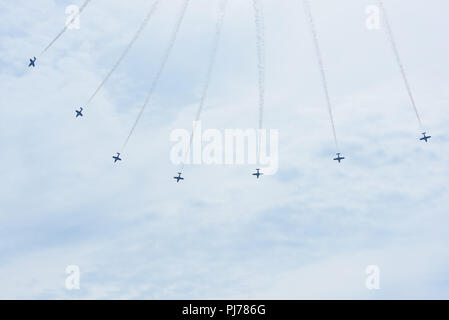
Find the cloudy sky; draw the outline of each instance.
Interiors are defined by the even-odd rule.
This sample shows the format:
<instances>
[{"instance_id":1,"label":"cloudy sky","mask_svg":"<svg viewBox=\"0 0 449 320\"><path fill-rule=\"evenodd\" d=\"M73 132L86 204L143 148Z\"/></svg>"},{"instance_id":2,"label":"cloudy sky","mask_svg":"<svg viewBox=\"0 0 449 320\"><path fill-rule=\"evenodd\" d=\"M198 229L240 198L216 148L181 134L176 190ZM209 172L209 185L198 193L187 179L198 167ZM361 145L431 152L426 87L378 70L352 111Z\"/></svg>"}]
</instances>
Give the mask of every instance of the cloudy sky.
<instances>
[{"instance_id":1,"label":"cloudy sky","mask_svg":"<svg viewBox=\"0 0 449 320\"><path fill-rule=\"evenodd\" d=\"M65 24L67 5L81 5L83 0L0 1L0 143L2 150L0 200L0 298L81 299L170 299L335 298L340 299L449 298L449 254L447 250L449 215L449 130L447 124L449 120L449 47L447 39L449 3L444 0L384 0L425 128L433 137L428 145L418 140L421 133L384 30L371 30L366 27L366 9L374 0L311 0L328 77L340 147L347 159L341 166L331 160L334 154L333 140L314 51L301 0L264 0L266 43L266 94L265 127L279 130L279 171L258 181L250 175L255 166L185 166L185 181L177 184L172 178L179 168L170 162L170 134L175 128L190 130L198 105L214 31L218 0L191 0L176 43L153 98L127 148L121 164L113 165L111 157L121 146L138 113L156 73L182 1L165 0L124 61L89 106L85 118L74 119L74 109L84 104L129 42L153 1L136 0L126 1L93 0L81 15L81 29L67 31L43 56L38 55ZM254 17L251 0L230 0L215 67L202 119L203 128L256 128L258 124L257 59ZM80 269L80 290L66 290L66 266L77 265ZM365 284L369 264L380 268L380 290L368 290ZM34 55L38 58L35 69L27 69L27 60Z\"/></svg>"}]
</instances>

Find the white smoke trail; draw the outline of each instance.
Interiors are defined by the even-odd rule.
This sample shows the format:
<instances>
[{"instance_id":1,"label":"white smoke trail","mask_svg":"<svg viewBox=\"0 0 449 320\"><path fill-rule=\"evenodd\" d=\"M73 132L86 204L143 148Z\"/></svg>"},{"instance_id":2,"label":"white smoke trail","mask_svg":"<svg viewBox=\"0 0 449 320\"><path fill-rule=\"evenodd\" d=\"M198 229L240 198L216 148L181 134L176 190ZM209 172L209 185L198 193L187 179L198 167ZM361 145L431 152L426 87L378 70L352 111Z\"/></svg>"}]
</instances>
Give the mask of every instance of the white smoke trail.
<instances>
[{"instance_id":1,"label":"white smoke trail","mask_svg":"<svg viewBox=\"0 0 449 320\"><path fill-rule=\"evenodd\" d=\"M115 64L94 92L87 101L86 106L91 102L111 76L115 71L136 41L150 20L157 8L160 0L156 0L151 7L150 10L137 31Z\"/></svg>"},{"instance_id":2,"label":"white smoke trail","mask_svg":"<svg viewBox=\"0 0 449 320\"><path fill-rule=\"evenodd\" d=\"M122 152L128 144L130 138L138 124L138 123L150 101L150 100L157 85L162 74L171 52L174 45L176 41L179 30L184 17L188 6L191 0L184 0L180 13L177 19L175 27L172 34L168 45L161 60L161 64L155 77L153 81L147 96L143 105L124 143L122 147Z\"/></svg>"},{"instance_id":3,"label":"white smoke trail","mask_svg":"<svg viewBox=\"0 0 449 320\"><path fill-rule=\"evenodd\" d=\"M222 0L219 6L218 18L216 24L214 37L212 50L210 54L209 61L205 81L196 115L194 125L190 137L190 141L188 149L186 151L184 162L180 164L179 172L183 172L182 171L189 155L191 146L193 139L197 123L200 119L211 81L211 77L215 63L217 53L224 19L226 11L228 0Z\"/></svg>"},{"instance_id":4,"label":"white smoke trail","mask_svg":"<svg viewBox=\"0 0 449 320\"><path fill-rule=\"evenodd\" d=\"M75 20L82 12L85 8L90 2L92 0L86 0L79 10L73 17L71 21L65 25L65 26L58 34L47 46L41 53L41 55L45 53L62 35L66 32L70 24L72 24Z\"/></svg>"},{"instance_id":5,"label":"white smoke trail","mask_svg":"<svg viewBox=\"0 0 449 320\"><path fill-rule=\"evenodd\" d=\"M379 5L383 13L388 36L398 65L410 100L419 124L422 131L425 131L415 101L405 70L404 66L402 62L392 29L389 20L387 11L384 5L382 0L378 0Z\"/></svg>"},{"instance_id":6,"label":"white smoke trail","mask_svg":"<svg viewBox=\"0 0 449 320\"><path fill-rule=\"evenodd\" d=\"M327 80L324 66L321 52L319 44L317 31L315 25L309 1L307 0L303 0L306 16L308 20L313 38L315 48L316 56L319 66L322 82L323 88L325 95L333 133L335 145L338 153L339 148L337 136L334 121L331 102L329 93Z\"/></svg>"},{"instance_id":7,"label":"white smoke trail","mask_svg":"<svg viewBox=\"0 0 449 320\"><path fill-rule=\"evenodd\" d=\"M257 164L261 163L260 162L261 135L261 131L263 127L264 108L265 102L265 40L264 19L262 1L260 0L253 0L254 15L256 28L257 53L258 63L258 76L259 98L259 128L257 136L258 143L257 152Z\"/></svg>"}]
</instances>

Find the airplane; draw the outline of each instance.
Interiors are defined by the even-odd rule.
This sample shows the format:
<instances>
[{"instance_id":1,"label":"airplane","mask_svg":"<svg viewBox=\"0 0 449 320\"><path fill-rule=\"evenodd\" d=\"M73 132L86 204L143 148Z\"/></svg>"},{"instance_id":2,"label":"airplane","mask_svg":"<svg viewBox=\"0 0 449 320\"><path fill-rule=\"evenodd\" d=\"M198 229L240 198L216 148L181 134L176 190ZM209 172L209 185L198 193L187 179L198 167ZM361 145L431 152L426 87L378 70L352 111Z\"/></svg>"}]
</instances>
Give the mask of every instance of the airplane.
<instances>
[{"instance_id":1,"label":"airplane","mask_svg":"<svg viewBox=\"0 0 449 320\"><path fill-rule=\"evenodd\" d=\"M342 153L337 153L337 157L332 160L334 160L339 162L340 163L343 159L344 161L345 157L341 157L340 154Z\"/></svg>"},{"instance_id":2,"label":"airplane","mask_svg":"<svg viewBox=\"0 0 449 320\"><path fill-rule=\"evenodd\" d=\"M78 110L74 110L76 111L76 118L80 117L79 116L83 117L82 110L83 112L83 108L81 106L79 112Z\"/></svg>"},{"instance_id":3,"label":"airplane","mask_svg":"<svg viewBox=\"0 0 449 320\"><path fill-rule=\"evenodd\" d=\"M258 180L260 176L264 174L259 172L260 170L261 169L256 169L257 171L257 173L255 173L251 174L257 177Z\"/></svg>"},{"instance_id":4,"label":"airplane","mask_svg":"<svg viewBox=\"0 0 449 320\"><path fill-rule=\"evenodd\" d=\"M176 177L172 177L177 180L177 182L178 184L180 180L184 180L185 179L181 177L181 174L183 174L178 172L178 176Z\"/></svg>"},{"instance_id":5,"label":"airplane","mask_svg":"<svg viewBox=\"0 0 449 320\"><path fill-rule=\"evenodd\" d=\"M29 67L32 67L30 66L35 67L36 58L35 56L33 61L33 59L30 59Z\"/></svg>"},{"instance_id":6,"label":"airplane","mask_svg":"<svg viewBox=\"0 0 449 320\"><path fill-rule=\"evenodd\" d=\"M118 161L122 161L122 159L120 157L120 153L117 153L117 156L113 156L114 162L115 163Z\"/></svg>"},{"instance_id":7,"label":"airplane","mask_svg":"<svg viewBox=\"0 0 449 320\"><path fill-rule=\"evenodd\" d=\"M419 139L422 141L425 141L427 144L428 140L429 138L430 140L431 136L426 136L426 132L422 133L423 135L423 137Z\"/></svg>"}]
</instances>

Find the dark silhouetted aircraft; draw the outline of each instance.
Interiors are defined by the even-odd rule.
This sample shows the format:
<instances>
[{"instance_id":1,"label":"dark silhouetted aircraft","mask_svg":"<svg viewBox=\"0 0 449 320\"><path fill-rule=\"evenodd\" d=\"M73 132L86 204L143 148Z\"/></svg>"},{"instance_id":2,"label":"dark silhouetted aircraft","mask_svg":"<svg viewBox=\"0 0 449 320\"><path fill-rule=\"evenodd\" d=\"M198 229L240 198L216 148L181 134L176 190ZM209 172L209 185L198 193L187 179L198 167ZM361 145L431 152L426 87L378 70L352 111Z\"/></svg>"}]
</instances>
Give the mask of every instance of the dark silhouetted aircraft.
<instances>
[{"instance_id":1,"label":"dark silhouetted aircraft","mask_svg":"<svg viewBox=\"0 0 449 320\"><path fill-rule=\"evenodd\" d=\"M178 172L178 176L176 177L172 177L177 180L177 182L178 184L180 180L184 180L185 179L181 177L181 174L183 174Z\"/></svg>"},{"instance_id":2,"label":"dark silhouetted aircraft","mask_svg":"<svg viewBox=\"0 0 449 320\"><path fill-rule=\"evenodd\" d=\"M264 174L262 173L260 173L260 169L256 169L257 171L258 172L251 174L257 177L258 180L260 176Z\"/></svg>"},{"instance_id":3,"label":"dark silhouetted aircraft","mask_svg":"<svg viewBox=\"0 0 449 320\"><path fill-rule=\"evenodd\" d=\"M33 59L30 59L29 67L32 67L30 66L35 67L36 58L35 56L33 61Z\"/></svg>"},{"instance_id":4,"label":"dark silhouetted aircraft","mask_svg":"<svg viewBox=\"0 0 449 320\"><path fill-rule=\"evenodd\" d=\"M117 156L113 156L114 162L115 163L118 161L122 161L122 159L120 157L120 153L117 153Z\"/></svg>"},{"instance_id":5,"label":"dark silhouetted aircraft","mask_svg":"<svg viewBox=\"0 0 449 320\"><path fill-rule=\"evenodd\" d=\"M426 132L422 133L423 135L423 137L419 139L422 141L425 141L427 144L428 140L429 138L430 140L431 136L426 136Z\"/></svg>"},{"instance_id":6,"label":"dark silhouetted aircraft","mask_svg":"<svg viewBox=\"0 0 449 320\"><path fill-rule=\"evenodd\" d=\"M340 163L343 159L344 161L345 157L341 157L340 154L342 153L337 153L337 157L332 160L334 160L339 162Z\"/></svg>"},{"instance_id":7,"label":"dark silhouetted aircraft","mask_svg":"<svg viewBox=\"0 0 449 320\"><path fill-rule=\"evenodd\" d=\"M83 113L82 115L83 108L81 106L79 112L78 110L74 110L76 111L76 118L81 117L79 116L83 117Z\"/></svg>"}]
</instances>

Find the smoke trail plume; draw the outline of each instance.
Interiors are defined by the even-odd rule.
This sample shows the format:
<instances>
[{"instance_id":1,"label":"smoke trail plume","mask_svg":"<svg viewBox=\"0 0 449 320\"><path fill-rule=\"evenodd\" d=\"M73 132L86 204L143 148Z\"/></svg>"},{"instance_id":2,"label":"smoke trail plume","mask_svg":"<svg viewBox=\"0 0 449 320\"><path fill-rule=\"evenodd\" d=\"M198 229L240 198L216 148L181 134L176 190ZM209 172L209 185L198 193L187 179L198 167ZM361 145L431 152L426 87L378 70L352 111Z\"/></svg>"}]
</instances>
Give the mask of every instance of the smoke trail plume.
<instances>
[{"instance_id":1,"label":"smoke trail plume","mask_svg":"<svg viewBox=\"0 0 449 320\"><path fill-rule=\"evenodd\" d=\"M259 165L260 159L261 137L260 137L263 126L264 109L265 101L265 39L264 20L263 9L261 0L253 0L254 15L255 19L256 31L257 53L258 63L258 76L259 98L259 128L257 136L258 143L257 152L257 162Z\"/></svg>"},{"instance_id":2,"label":"smoke trail plume","mask_svg":"<svg viewBox=\"0 0 449 320\"><path fill-rule=\"evenodd\" d=\"M150 89L143 105L122 147L122 151L124 150L128 143L144 112L149 103L152 96L162 74L164 69L172 50L177 38L178 33L184 17L188 6L191 0L184 0L180 13L177 19L175 27L172 34L165 52L162 58L160 66L156 75L151 85Z\"/></svg>"},{"instance_id":3,"label":"smoke trail plume","mask_svg":"<svg viewBox=\"0 0 449 320\"><path fill-rule=\"evenodd\" d=\"M223 23L226 11L228 0L222 0L219 6L219 10L218 15L213 42L212 50L210 54L205 81L196 115L194 125L190 137L189 147L186 152L184 162L180 165L179 172L182 171L189 155L189 150L193 141L194 133L196 128L196 124L200 119L211 81L211 77L215 63L217 53L222 30Z\"/></svg>"},{"instance_id":4,"label":"smoke trail plume","mask_svg":"<svg viewBox=\"0 0 449 320\"><path fill-rule=\"evenodd\" d=\"M331 102L329 93L327 80L324 66L321 52L319 44L317 31L315 25L309 1L307 0L303 0L306 16L308 20L313 38L315 49L316 56L319 66L322 82L323 89L324 91L331 123L334 139L335 145L338 153L339 148L337 136L334 121Z\"/></svg>"},{"instance_id":5,"label":"smoke trail plume","mask_svg":"<svg viewBox=\"0 0 449 320\"><path fill-rule=\"evenodd\" d=\"M92 0L86 0L79 10L74 16L70 22L71 23L66 24L65 26L57 35L47 46L41 53L41 55L45 53L62 35L66 32L70 24L74 22L76 18L80 15L85 8L90 2Z\"/></svg>"},{"instance_id":6,"label":"smoke trail plume","mask_svg":"<svg viewBox=\"0 0 449 320\"><path fill-rule=\"evenodd\" d=\"M421 130L424 131L424 129L415 101L405 70L404 66L402 62L393 32L389 21L388 14L382 0L378 0L379 5L383 13L388 36L398 65L410 100L416 116L420 126Z\"/></svg>"},{"instance_id":7,"label":"smoke trail plume","mask_svg":"<svg viewBox=\"0 0 449 320\"><path fill-rule=\"evenodd\" d=\"M149 11L147 15L140 26L127 46L117 61L106 76L87 101L86 105L90 104L90 103L115 71L122 61L134 44L150 20L157 8L160 0L155 0Z\"/></svg>"}]
</instances>

